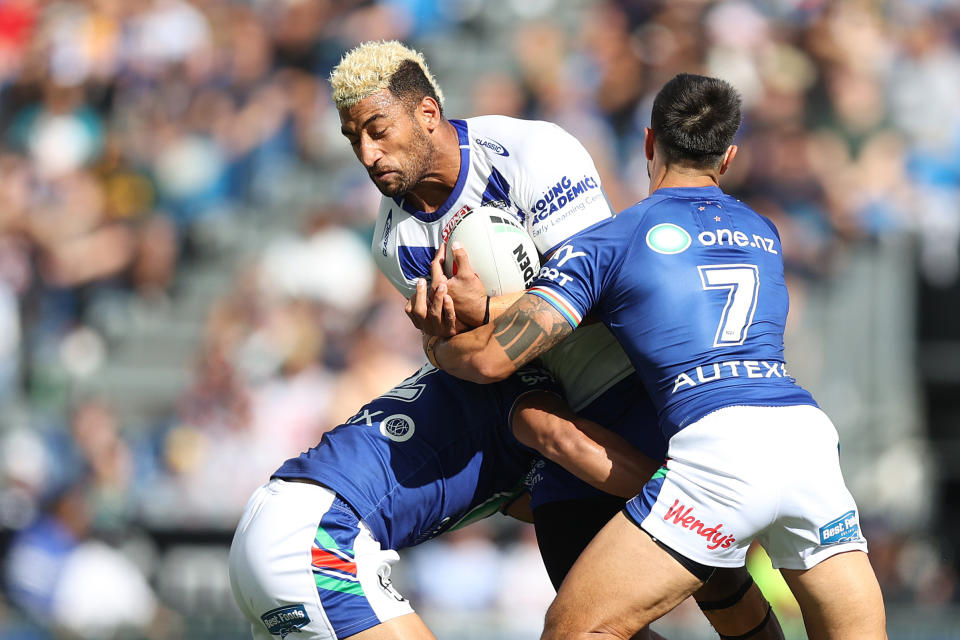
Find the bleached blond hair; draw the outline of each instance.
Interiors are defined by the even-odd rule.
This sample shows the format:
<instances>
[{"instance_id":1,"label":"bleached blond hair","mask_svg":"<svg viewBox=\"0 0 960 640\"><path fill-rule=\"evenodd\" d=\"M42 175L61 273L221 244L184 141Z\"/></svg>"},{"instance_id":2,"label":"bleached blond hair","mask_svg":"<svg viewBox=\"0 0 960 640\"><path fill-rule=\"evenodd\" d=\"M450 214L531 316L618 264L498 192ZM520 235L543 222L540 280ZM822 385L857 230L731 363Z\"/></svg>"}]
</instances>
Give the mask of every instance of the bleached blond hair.
<instances>
[{"instance_id":1,"label":"bleached blond hair","mask_svg":"<svg viewBox=\"0 0 960 640\"><path fill-rule=\"evenodd\" d=\"M337 109L348 108L380 90L390 87L391 80L403 63L410 61L419 67L431 87L442 110L444 97L434 77L430 72L422 54L409 48L397 41L369 41L361 44L344 55L340 62L332 71L329 78L333 91L332 97Z\"/></svg>"}]
</instances>

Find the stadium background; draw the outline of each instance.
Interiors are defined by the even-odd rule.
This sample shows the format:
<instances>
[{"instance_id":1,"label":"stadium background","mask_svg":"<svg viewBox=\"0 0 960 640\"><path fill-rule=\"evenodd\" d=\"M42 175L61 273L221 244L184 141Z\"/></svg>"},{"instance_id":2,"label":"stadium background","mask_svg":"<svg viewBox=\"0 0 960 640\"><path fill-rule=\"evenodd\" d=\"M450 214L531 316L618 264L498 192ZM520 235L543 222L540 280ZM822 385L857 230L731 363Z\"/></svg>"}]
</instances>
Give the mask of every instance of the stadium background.
<instances>
[{"instance_id":1,"label":"stadium background","mask_svg":"<svg viewBox=\"0 0 960 640\"><path fill-rule=\"evenodd\" d=\"M403 39L424 51L456 117L495 113L556 121L578 136L593 153L615 208L627 207L647 192L641 137L654 93L673 73L691 71L725 76L742 91L746 109L739 156L724 186L775 220L781 231L792 296L787 363L839 425L845 474L858 502L889 612L891 638L960 638L957 579L960 386L960 7L949 1L772 0L768 1L410 0L0 0L0 555L3 559L0 638L199 638L221 640L247 637L226 583L226 549L247 495L283 460L317 441L321 432L417 368L423 356L396 293L378 276L367 254L378 195L341 136L324 78L344 50L366 39ZM404 553L397 583L442 638L534 639L551 596L529 527L498 517ZM751 558L792 639L802 637L795 609L760 557ZM676 638L711 637L698 613L682 606L658 627Z\"/></svg>"}]
</instances>

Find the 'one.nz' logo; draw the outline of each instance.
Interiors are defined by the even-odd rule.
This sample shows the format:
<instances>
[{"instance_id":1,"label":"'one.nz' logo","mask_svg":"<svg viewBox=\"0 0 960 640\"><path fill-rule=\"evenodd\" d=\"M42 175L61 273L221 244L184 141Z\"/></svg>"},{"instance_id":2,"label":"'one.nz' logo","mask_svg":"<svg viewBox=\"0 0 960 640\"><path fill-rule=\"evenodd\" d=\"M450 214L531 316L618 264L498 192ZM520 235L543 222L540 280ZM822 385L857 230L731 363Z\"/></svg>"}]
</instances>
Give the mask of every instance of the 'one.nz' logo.
<instances>
[{"instance_id":1,"label":"'one.nz' logo","mask_svg":"<svg viewBox=\"0 0 960 640\"><path fill-rule=\"evenodd\" d=\"M277 608L269 611L262 615L261 619L268 631L272 635L278 635L282 638L293 632L300 633L302 630L310 621L303 604L297 604Z\"/></svg>"}]
</instances>

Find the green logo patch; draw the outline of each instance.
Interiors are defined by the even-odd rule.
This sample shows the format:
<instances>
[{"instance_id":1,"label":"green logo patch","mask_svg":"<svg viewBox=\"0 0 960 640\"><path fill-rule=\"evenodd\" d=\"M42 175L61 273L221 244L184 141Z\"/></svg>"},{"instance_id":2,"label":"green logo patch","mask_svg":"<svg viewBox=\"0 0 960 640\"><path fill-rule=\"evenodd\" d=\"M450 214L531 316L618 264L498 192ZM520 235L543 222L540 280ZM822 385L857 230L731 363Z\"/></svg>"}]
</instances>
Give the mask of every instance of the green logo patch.
<instances>
[{"instance_id":1,"label":"green logo patch","mask_svg":"<svg viewBox=\"0 0 960 640\"><path fill-rule=\"evenodd\" d=\"M661 223L651 228L646 235L646 242L649 247L655 251L662 254L676 254L685 251L691 244L691 238L688 232L679 226L671 223Z\"/></svg>"}]
</instances>

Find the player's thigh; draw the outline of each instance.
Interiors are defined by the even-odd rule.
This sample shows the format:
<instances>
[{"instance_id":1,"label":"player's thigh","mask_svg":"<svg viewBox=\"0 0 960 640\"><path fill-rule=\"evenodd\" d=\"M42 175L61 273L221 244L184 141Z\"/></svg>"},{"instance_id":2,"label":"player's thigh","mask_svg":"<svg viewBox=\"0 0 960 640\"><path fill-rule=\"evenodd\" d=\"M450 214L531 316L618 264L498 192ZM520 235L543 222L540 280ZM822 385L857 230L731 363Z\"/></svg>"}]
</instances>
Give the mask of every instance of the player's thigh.
<instances>
[{"instance_id":1,"label":"player's thigh","mask_svg":"<svg viewBox=\"0 0 960 640\"><path fill-rule=\"evenodd\" d=\"M411 613L391 619L353 635L346 637L350 640L436 640L434 635L416 613Z\"/></svg>"},{"instance_id":2,"label":"player's thigh","mask_svg":"<svg viewBox=\"0 0 960 640\"><path fill-rule=\"evenodd\" d=\"M880 588L866 553L861 551L850 551L831 556L810 569L803 570L781 569L781 573L797 599L801 609L808 635L811 640L834 639L846 639L868 640L885 638L885 611Z\"/></svg>"},{"instance_id":3,"label":"player's thigh","mask_svg":"<svg viewBox=\"0 0 960 640\"><path fill-rule=\"evenodd\" d=\"M554 639L606 634L614 638L628 638L652 621L671 610L703 583L653 541L651 537L620 512L594 538L577 560L561 587L547 614L543 638Z\"/></svg>"},{"instance_id":4,"label":"player's thigh","mask_svg":"<svg viewBox=\"0 0 960 640\"><path fill-rule=\"evenodd\" d=\"M534 511L534 523L542 559L555 589L559 589L562 582L579 556L599 530L622 509L625 502L623 498L597 492L595 496L569 500L552 501L539 506ZM661 636L647 626L633 635L631 640L664 640ZM574 482L581 482L572 476Z\"/></svg>"}]
</instances>

